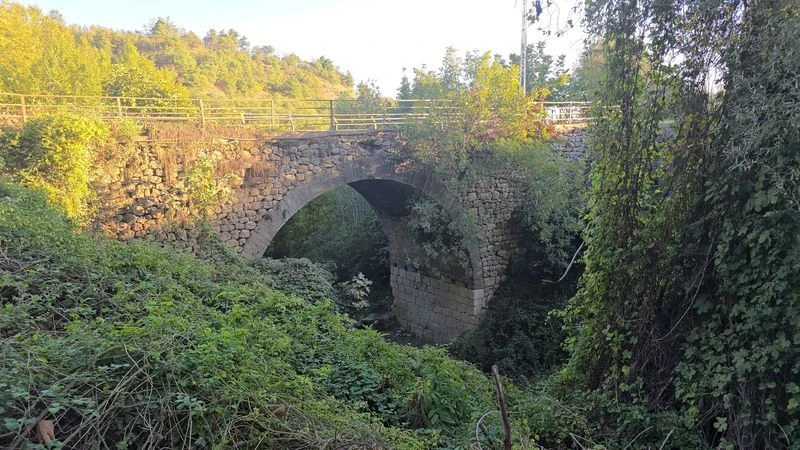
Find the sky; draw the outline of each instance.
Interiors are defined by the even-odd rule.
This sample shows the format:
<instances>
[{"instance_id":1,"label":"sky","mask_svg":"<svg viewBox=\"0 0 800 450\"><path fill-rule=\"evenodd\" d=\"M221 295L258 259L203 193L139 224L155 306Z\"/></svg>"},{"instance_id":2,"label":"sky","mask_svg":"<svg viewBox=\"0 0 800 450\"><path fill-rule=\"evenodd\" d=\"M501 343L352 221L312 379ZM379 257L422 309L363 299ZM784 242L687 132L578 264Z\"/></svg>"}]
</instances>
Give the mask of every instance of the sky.
<instances>
[{"instance_id":1,"label":"sky","mask_svg":"<svg viewBox=\"0 0 800 450\"><path fill-rule=\"evenodd\" d=\"M307 61L325 55L344 71L350 71L356 81L374 81L384 95L394 96L400 83L403 68L411 69L425 65L430 69L438 68L446 47L453 46L461 52L468 50L490 51L507 57L509 53L519 53L521 28L521 0L206 0L30 0L21 3L39 6L43 11L59 10L68 24L97 25L126 30L143 30L158 17L168 17L179 27L203 37L209 29L234 29L248 38L251 45L272 45L278 54L294 53ZM582 48L582 34L576 30L563 37L551 39L548 46L551 53L567 55L568 65L575 61ZM532 43L544 38L535 26L528 29L528 42ZM571 0L557 0L556 2L571 3Z\"/></svg>"}]
</instances>

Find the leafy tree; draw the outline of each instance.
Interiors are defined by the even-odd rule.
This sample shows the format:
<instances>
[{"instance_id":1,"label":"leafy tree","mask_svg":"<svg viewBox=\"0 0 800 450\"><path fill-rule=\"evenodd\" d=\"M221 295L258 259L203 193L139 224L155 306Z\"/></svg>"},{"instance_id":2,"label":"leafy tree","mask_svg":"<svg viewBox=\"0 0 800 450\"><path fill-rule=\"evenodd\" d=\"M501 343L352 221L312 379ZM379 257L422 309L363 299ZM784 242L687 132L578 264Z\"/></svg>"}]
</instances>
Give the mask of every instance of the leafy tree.
<instances>
[{"instance_id":1,"label":"leafy tree","mask_svg":"<svg viewBox=\"0 0 800 450\"><path fill-rule=\"evenodd\" d=\"M411 89L411 98L416 99L440 99L445 97L447 92L445 87L435 72L431 71L427 71L423 68L413 68L414 76Z\"/></svg>"},{"instance_id":2,"label":"leafy tree","mask_svg":"<svg viewBox=\"0 0 800 450\"><path fill-rule=\"evenodd\" d=\"M540 41L535 44L529 44L526 49L526 92L531 92L535 93L544 88L554 91L551 95L558 93L558 88L566 84L568 79L567 71L564 66L565 55L560 55L556 58L546 52L546 41ZM513 53L510 57L511 64L520 65L520 56Z\"/></svg>"},{"instance_id":3,"label":"leafy tree","mask_svg":"<svg viewBox=\"0 0 800 450\"><path fill-rule=\"evenodd\" d=\"M403 73L400 86L398 89L397 98L400 100L406 100L411 99L412 93L411 85L408 78L406 74L406 70L407 69L403 68Z\"/></svg>"},{"instance_id":4,"label":"leafy tree","mask_svg":"<svg viewBox=\"0 0 800 450\"><path fill-rule=\"evenodd\" d=\"M5 92L88 95L130 95L179 96L263 96L301 98L353 98L353 76L341 73L329 59L323 57L311 62L302 61L293 54L280 58L269 46L253 49L246 38L234 30L222 31L210 30L203 39L181 29L169 19L158 18L143 32L116 31L96 26L85 28L65 25L57 11L45 16L39 9L5 1L0 4L0 88Z\"/></svg>"},{"instance_id":5,"label":"leafy tree","mask_svg":"<svg viewBox=\"0 0 800 450\"><path fill-rule=\"evenodd\" d=\"M565 101L590 101L601 96L599 92L602 74L603 60L602 62L603 54L602 45L595 43L587 46L583 51L568 77L566 85L560 87L552 97L553 98Z\"/></svg>"},{"instance_id":6,"label":"leafy tree","mask_svg":"<svg viewBox=\"0 0 800 450\"><path fill-rule=\"evenodd\" d=\"M14 3L2 2L0 7L0 87L4 92L96 95L102 93L102 82L110 68L110 57L94 49L87 40L58 20L45 15L37 8L24 6Z\"/></svg>"},{"instance_id":7,"label":"leafy tree","mask_svg":"<svg viewBox=\"0 0 800 450\"><path fill-rule=\"evenodd\" d=\"M446 92L451 93L458 92L462 86L462 73L463 71L460 59L457 55L457 50L453 47L447 47L440 68L439 79Z\"/></svg>"},{"instance_id":8,"label":"leafy tree","mask_svg":"<svg viewBox=\"0 0 800 450\"><path fill-rule=\"evenodd\" d=\"M800 270L798 195L798 91L790 86L797 80L798 54L790 48L798 38L800 11L796 2L779 0L749 3L732 1L658 3L623 0L609 0L586 5L586 24L603 51L600 92L603 119L594 124L591 208L586 236L586 271L568 313L571 374L628 405L644 405L648 411L675 411L703 437L705 447L772 448L794 445L800 429L796 414L800 399L795 380L800 368L800 352L794 330L800 322L800 284L793 274ZM708 91L714 73L722 74L723 90L716 94ZM627 420L616 427L641 428L637 420Z\"/></svg>"},{"instance_id":9,"label":"leafy tree","mask_svg":"<svg viewBox=\"0 0 800 450\"><path fill-rule=\"evenodd\" d=\"M109 79L104 83L104 90L107 95L127 97L166 98L183 98L188 97L188 90L177 82L175 73L164 69L158 69L152 61L140 55L133 43L128 41L124 46L118 57L114 61Z\"/></svg>"}]
</instances>

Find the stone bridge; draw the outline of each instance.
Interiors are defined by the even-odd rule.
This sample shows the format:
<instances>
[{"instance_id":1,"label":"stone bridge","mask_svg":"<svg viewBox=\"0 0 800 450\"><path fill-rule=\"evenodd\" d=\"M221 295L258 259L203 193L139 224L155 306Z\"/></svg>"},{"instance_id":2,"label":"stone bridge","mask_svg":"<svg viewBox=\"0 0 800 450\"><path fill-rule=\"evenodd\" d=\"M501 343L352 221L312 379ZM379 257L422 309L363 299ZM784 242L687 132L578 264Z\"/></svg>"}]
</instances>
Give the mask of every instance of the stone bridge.
<instances>
[{"instance_id":1,"label":"stone bridge","mask_svg":"<svg viewBox=\"0 0 800 450\"><path fill-rule=\"evenodd\" d=\"M394 313L402 326L430 342L444 342L476 327L512 258L520 253L516 243L525 238L517 217L525 193L521 183L506 176L483 176L455 187L442 182L433 171L415 164L398 131L320 132L265 138L243 135L228 128L209 132L218 135L240 134L224 138L187 138L179 131L152 132L149 140L132 144L128 158L109 158L104 167L104 177L98 188L101 201L97 227L123 240L150 237L197 251L195 220L200 214L191 197L199 188L193 178L204 172L192 168L205 167L213 173L211 188L230 188L228 199L210 206L210 223L223 241L249 260L261 258L275 235L299 209L321 194L346 183L360 193L377 212L389 243ZM448 215L461 233L461 248L437 257L426 256L418 237L406 225L412 216L407 200L415 195L434 200ZM567 151L581 148L574 138L566 141Z\"/></svg>"}]
</instances>

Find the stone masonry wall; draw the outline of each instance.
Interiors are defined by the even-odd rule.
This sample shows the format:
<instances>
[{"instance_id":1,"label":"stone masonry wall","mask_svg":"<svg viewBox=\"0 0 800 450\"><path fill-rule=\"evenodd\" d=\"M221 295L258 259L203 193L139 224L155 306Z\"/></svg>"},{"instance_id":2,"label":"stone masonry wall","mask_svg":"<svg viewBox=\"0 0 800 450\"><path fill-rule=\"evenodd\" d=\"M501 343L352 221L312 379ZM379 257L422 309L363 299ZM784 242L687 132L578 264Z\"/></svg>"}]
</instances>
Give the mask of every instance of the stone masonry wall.
<instances>
[{"instance_id":1,"label":"stone masonry wall","mask_svg":"<svg viewBox=\"0 0 800 450\"><path fill-rule=\"evenodd\" d=\"M465 205L472 216L477 221L479 228L479 238L483 245L480 246L480 265L483 272L482 283L473 286L485 290L487 297L491 296L505 275L509 262L513 257L521 255L521 251L517 243L526 238L517 216L526 194L524 184L516 180L494 176L485 179L477 180L467 189Z\"/></svg>"},{"instance_id":2,"label":"stone masonry wall","mask_svg":"<svg viewBox=\"0 0 800 450\"><path fill-rule=\"evenodd\" d=\"M432 342L446 342L459 336L466 331L473 329L478 325L485 306L484 289L474 289L432 278L396 265L391 266L391 284L395 302L393 310L399 322L416 335Z\"/></svg>"},{"instance_id":3,"label":"stone masonry wall","mask_svg":"<svg viewBox=\"0 0 800 450\"><path fill-rule=\"evenodd\" d=\"M569 159L576 160L583 158L587 155L587 142L588 134L585 123L577 125L560 125L556 127L557 138L553 144L554 151L563 155Z\"/></svg>"}]
</instances>

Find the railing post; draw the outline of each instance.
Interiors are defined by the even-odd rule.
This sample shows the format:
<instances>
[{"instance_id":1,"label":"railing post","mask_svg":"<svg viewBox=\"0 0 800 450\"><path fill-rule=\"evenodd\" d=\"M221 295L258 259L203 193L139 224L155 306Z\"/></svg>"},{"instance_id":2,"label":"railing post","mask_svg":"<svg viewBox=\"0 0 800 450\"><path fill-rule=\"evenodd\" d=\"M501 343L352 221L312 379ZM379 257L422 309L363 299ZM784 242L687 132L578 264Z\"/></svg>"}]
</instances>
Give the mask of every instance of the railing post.
<instances>
[{"instance_id":1,"label":"railing post","mask_svg":"<svg viewBox=\"0 0 800 450\"><path fill-rule=\"evenodd\" d=\"M204 103L202 99L199 99L199 104L200 108L201 118L202 127L205 128L206 122L204 107Z\"/></svg>"},{"instance_id":2,"label":"railing post","mask_svg":"<svg viewBox=\"0 0 800 450\"><path fill-rule=\"evenodd\" d=\"M275 129L275 104L274 99L271 99L270 105L271 125L271 130L274 131Z\"/></svg>"},{"instance_id":3,"label":"railing post","mask_svg":"<svg viewBox=\"0 0 800 450\"><path fill-rule=\"evenodd\" d=\"M116 101L118 114L119 117L122 117L123 113L121 101L120 97L116 97Z\"/></svg>"},{"instance_id":4,"label":"railing post","mask_svg":"<svg viewBox=\"0 0 800 450\"><path fill-rule=\"evenodd\" d=\"M387 128L387 106L384 105L383 112L383 127L386 128Z\"/></svg>"},{"instance_id":5,"label":"railing post","mask_svg":"<svg viewBox=\"0 0 800 450\"><path fill-rule=\"evenodd\" d=\"M336 126L334 119L334 102L333 100L329 100L329 108L330 124L330 128L331 130L335 130Z\"/></svg>"},{"instance_id":6,"label":"railing post","mask_svg":"<svg viewBox=\"0 0 800 450\"><path fill-rule=\"evenodd\" d=\"M23 124L27 121L27 116L26 107L25 96L22 94L20 94L20 98L21 112Z\"/></svg>"}]
</instances>

